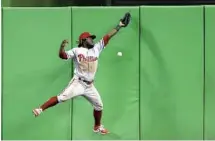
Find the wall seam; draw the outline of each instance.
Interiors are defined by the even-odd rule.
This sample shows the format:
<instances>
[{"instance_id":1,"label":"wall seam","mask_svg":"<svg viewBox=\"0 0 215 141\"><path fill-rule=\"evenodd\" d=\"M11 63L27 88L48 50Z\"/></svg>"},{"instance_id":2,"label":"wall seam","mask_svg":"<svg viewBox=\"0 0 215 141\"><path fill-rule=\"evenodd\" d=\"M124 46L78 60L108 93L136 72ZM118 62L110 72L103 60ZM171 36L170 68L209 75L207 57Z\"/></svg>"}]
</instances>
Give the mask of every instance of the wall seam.
<instances>
[{"instance_id":1,"label":"wall seam","mask_svg":"<svg viewBox=\"0 0 215 141\"><path fill-rule=\"evenodd\" d=\"M140 104L141 100L141 49L140 45L141 33L140 24L141 26L141 8L139 5L139 28L138 26L139 34L139 41L138 39L139 45L139 81L138 79L139 83L139 112L138 110L139 114L139 140L141 140L141 107L140 109L141 105L141 102Z\"/></svg>"},{"instance_id":2,"label":"wall seam","mask_svg":"<svg viewBox=\"0 0 215 141\"><path fill-rule=\"evenodd\" d=\"M72 133L73 129L73 125L72 127L73 123L73 99L71 99L70 112L71 113L70 118L71 116L70 122L71 120L70 124L71 128L70 133L71 131L70 136L70 140L72 140L73 133L72 135L73 131ZM72 11L72 7L70 7L70 12L71 16L70 14L71 27L70 36L71 40L70 38L71 44L71 50L73 45L72 44L73 34L72 33L73 29L72 31L73 27L73 23L72 16L73 12ZM71 60L71 79L73 76L73 60Z\"/></svg>"},{"instance_id":3,"label":"wall seam","mask_svg":"<svg viewBox=\"0 0 215 141\"><path fill-rule=\"evenodd\" d=\"M4 80L3 71L4 71L3 66L4 66L3 62L4 62L3 60L4 56L3 58L4 52L4 35L3 37L4 33L4 24L3 20L4 20L3 14L4 10L2 6L1 11L2 22L1 27L2 31L1 42L1 54L2 52L1 57L1 63L2 67L1 76L2 78L1 83L2 81L1 85L1 89L2 87L1 92L1 124L2 122L1 127L2 130L5 129L3 127L3 120L4 122L3 115L3 107L4 103L3 99L4 99L3 93L4 83L3 84ZM1 132L1 140L4 140L4 136L3 131L2 131Z\"/></svg>"},{"instance_id":4,"label":"wall seam","mask_svg":"<svg viewBox=\"0 0 215 141\"><path fill-rule=\"evenodd\" d=\"M206 68L205 63L205 6L203 6L203 140L205 140L205 66Z\"/></svg>"}]
</instances>

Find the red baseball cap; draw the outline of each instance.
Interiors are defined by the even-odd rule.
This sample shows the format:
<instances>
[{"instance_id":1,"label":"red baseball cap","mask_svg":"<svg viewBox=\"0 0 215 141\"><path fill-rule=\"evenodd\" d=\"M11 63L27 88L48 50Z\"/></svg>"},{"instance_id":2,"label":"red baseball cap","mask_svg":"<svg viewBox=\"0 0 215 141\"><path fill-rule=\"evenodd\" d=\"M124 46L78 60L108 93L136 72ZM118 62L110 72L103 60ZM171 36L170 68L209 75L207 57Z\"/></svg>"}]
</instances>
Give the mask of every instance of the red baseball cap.
<instances>
[{"instance_id":1,"label":"red baseball cap","mask_svg":"<svg viewBox=\"0 0 215 141\"><path fill-rule=\"evenodd\" d=\"M79 36L79 41L83 40L81 39L87 39L85 38L91 37L93 39L97 38L96 37L96 36L91 34L88 32L84 32L80 34L82 35Z\"/></svg>"}]
</instances>

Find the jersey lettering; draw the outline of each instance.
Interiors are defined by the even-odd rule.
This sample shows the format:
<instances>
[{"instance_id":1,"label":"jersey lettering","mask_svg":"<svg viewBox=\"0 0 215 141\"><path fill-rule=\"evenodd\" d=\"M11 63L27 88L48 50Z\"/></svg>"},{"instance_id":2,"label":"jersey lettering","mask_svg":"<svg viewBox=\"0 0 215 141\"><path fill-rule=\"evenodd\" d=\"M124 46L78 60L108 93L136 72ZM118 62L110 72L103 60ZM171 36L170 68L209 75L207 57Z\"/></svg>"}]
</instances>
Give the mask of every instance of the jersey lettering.
<instances>
[{"instance_id":1,"label":"jersey lettering","mask_svg":"<svg viewBox=\"0 0 215 141\"><path fill-rule=\"evenodd\" d=\"M78 57L79 62L93 62L97 60L98 60L98 58L93 56L89 56L85 57L83 54L79 54Z\"/></svg>"}]
</instances>

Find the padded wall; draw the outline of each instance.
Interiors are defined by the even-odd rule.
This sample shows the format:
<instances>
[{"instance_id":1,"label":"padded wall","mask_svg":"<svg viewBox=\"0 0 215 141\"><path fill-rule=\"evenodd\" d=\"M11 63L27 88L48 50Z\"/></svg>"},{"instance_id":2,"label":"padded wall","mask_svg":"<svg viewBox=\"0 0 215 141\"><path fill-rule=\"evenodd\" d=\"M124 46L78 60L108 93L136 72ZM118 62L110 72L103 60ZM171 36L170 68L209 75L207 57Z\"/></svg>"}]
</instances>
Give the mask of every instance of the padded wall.
<instances>
[{"instance_id":1,"label":"padded wall","mask_svg":"<svg viewBox=\"0 0 215 141\"><path fill-rule=\"evenodd\" d=\"M70 38L71 24L71 12L70 8L4 8L3 11L3 113L2 111L3 119L3 139L6 140L52 140L56 139L63 140L69 140L71 137L71 122L70 117L71 103L69 102L63 104L53 109L49 109L38 118L33 117L32 110L44 102L50 97L58 94L67 84L71 77L71 62L63 63L58 57L58 49L63 38Z\"/></svg>"},{"instance_id":2,"label":"padded wall","mask_svg":"<svg viewBox=\"0 0 215 141\"><path fill-rule=\"evenodd\" d=\"M139 13L139 8L137 7L125 8L127 7L119 8L100 8L96 7L86 8L73 7L72 10L73 21L72 25L73 37L73 42L77 41L79 34L85 31L88 31L97 35L97 41L114 28L118 24L119 20L124 13L130 10L134 20L128 28L123 29L113 38L111 40L106 48L102 53L100 59L98 72L96 76L96 80L95 85L102 97L104 104L104 113L103 123L111 132L111 134L104 136L99 136L91 132L94 123L92 115L93 109L87 101L83 98L78 98L74 100L73 108L72 127L72 139L85 139L89 140L104 139L113 140L111 139L120 140L131 139L135 140L139 139L139 68L139 34L138 25ZM118 51L123 53L122 57L117 56ZM90 17L90 21L87 17Z\"/></svg>"},{"instance_id":3,"label":"padded wall","mask_svg":"<svg viewBox=\"0 0 215 141\"><path fill-rule=\"evenodd\" d=\"M206 6L205 11L205 54L206 58L205 59L206 63L205 66L205 70L206 74L205 75L205 139L210 140L214 140L215 138L215 121L214 123L215 116L214 109L215 105L214 101L215 97L215 86L214 88L215 80L215 76L214 71L215 73L215 67L214 63L215 59L214 52L215 54L215 39L214 41L215 35L215 26L214 28L215 22L215 6Z\"/></svg>"},{"instance_id":4,"label":"padded wall","mask_svg":"<svg viewBox=\"0 0 215 141\"><path fill-rule=\"evenodd\" d=\"M202 140L204 135L205 139L215 139L214 132L214 90L213 86L215 69L213 63L214 57L213 53L215 44L214 40L214 17L215 11L213 6L207 6L204 13L203 6L165 7L158 7L145 6L141 7L99 7L47 8L3 8L3 120L3 140L28 140L77 140L81 139L90 140L165 140L169 139L176 140ZM57 106L46 111L39 118L34 118L31 111L52 96L57 95L66 86L73 74L72 70L71 61L63 61L58 58L58 49L62 40L71 38L72 42L70 45L75 46L80 33L86 31L92 32L97 35L97 41L117 24L122 15L128 11L132 12L132 23L126 28L121 30L111 41L100 57L98 72L96 76L95 85L102 97L104 104L104 110L103 123L112 133L103 137L92 132L93 125L92 106L84 98L80 97ZM206 73L205 84L205 94L203 89L204 75L204 38L205 40L205 69ZM119 50L124 54L121 58L116 55ZM204 15L205 17L205 38L204 34Z\"/></svg>"},{"instance_id":5,"label":"padded wall","mask_svg":"<svg viewBox=\"0 0 215 141\"><path fill-rule=\"evenodd\" d=\"M189 140L199 140L203 139L203 9L201 6L183 7L141 7L141 28L140 26L141 34L141 49L140 47L141 54L140 58L141 64L141 102L140 100L141 108L141 139L165 140L169 139L176 140L180 140L184 139Z\"/></svg>"}]
</instances>

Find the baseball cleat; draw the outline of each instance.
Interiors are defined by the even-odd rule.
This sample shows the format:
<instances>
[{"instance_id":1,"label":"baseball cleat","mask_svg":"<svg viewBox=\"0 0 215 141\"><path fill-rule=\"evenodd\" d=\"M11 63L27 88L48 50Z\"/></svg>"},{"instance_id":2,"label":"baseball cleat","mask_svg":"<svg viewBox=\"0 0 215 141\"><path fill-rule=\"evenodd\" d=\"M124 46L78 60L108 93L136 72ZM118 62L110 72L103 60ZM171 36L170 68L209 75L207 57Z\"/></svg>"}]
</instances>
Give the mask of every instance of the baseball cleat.
<instances>
[{"instance_id":1,"label":"baseball cleat","mask_svg":"<svg viewBox=\"0 0 215 141\"><path fill-rule=\"evenodd\" d=\"M106 129L105 129L103 125L99 125L101 126L95 126L93 130L95 133L99 133L103 135L106 134L108 134L110 132Z\"/></svg>"},{"instance_id":2,"label":"baseball cleat","mask_svg":"<svg viewBox=\"0 0 215 141\"><path fill-rule=\"evenodd\" d=\"M42 112L42 109L40 108L36 108L38 109L34 109L33 112L33 113L35 117L39 116Z\"/></svg>"}]
</instances>

